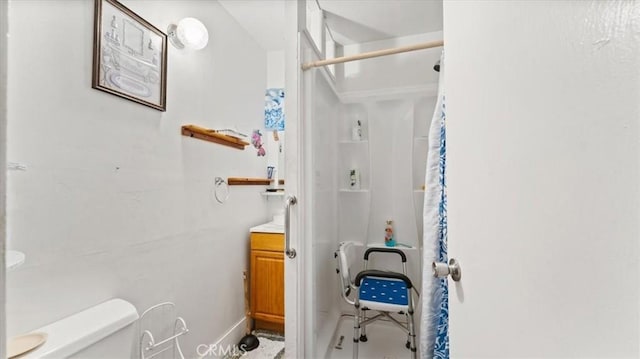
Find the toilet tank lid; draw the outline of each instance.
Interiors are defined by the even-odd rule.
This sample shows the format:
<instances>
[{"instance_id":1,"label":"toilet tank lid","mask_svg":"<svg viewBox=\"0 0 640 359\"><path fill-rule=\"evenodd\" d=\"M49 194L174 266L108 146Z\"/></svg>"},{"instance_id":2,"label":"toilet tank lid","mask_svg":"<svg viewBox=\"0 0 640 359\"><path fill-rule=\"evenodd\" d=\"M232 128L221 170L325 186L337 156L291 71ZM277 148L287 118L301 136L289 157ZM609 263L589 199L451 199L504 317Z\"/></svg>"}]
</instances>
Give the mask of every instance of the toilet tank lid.
<instances>
[{"instance_id":1,"label":"toilet tank lid","mask_svg":"<svg viewBox=\"0 0 640 359\"><path fill-rule=\"evenodd\" d=\"M122 299L115 298L105 302L35 330L34 332L45 332L48 336L47 341L38 349L30 353L24 358L64 358L88 347L136 321L139 317L137 310L132 304Z\"/></svg>"}]
</instances>

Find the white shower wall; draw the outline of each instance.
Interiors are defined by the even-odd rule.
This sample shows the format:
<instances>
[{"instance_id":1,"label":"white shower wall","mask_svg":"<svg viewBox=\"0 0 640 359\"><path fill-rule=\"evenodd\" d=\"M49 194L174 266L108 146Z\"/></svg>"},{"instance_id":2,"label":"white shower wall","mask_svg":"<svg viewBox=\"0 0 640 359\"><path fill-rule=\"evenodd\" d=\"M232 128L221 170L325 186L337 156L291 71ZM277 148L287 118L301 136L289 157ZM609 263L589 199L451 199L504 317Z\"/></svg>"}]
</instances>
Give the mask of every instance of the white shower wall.
<instances>
[{"instance_id":1,"label":"white shower wall","mask_svg":"<svg viewBox=\"0 0 640 359\"><path fill-rule=\"evenodd\" d=\"M396 90L400 93L405 93L409 90L429 88L436 90L438 78L438 73L433 70L433 66L440 57L442 48L433 49L411 52L346 63L337 67L337 86L340 92L346 96L351 95L356 95L365 97ZM441 40L444 35L441 31L427 33L356 44L345 45L343 50L344 56L354 55L359 53L415 44L430 41Z\"/></svg>"},{"instance_id":2,"label":"white shower wall","mask_svg":"<svg viewBox=\"0 0 640 359\"><path fill-rule=\"evenodd\" d=\"M400 95L393 99L381 99L371 96L362 102L341 104L340 111L338 158L339 166L337 175L340 186L338 204L338 241L356 241L371 245L383 246L386 220L392 220L396 242L415 248L405 250L408 256L408 269L410 277L419 285L421 280L421 260L419 248L422 244L422 217L427 146L426 136L435 104L435 96L429 93ZM383 259L375 255L369 263L384 269L400 271L401 267L395 257ZM350 167L358 169L362 177L360 190L351 190L348 185ZM358 120L363 124L363 141L350 140L351 129Z\"/></svg>"},{"instance_id":3,"label":"white shower wall","mask_svg":"<svg viewBox=\"0 0 640 359\"><path fill-rule=\"evenodd\" d=\"M335 88L348 80L338 78L335 84L323 68L305 72L302 85L307 112L304 125L309 126L304 133L310 143L306 143L311 153L307 164L312 205L309 209L312 226L311 239L312 283L310 287L311 325L307 328L313 332L315 357L324 357L340 315L352 313L353 309L340 297L336 264L333 253L341 241L357 241L372 245L383 245L385 220L393 220L398 242L415 247L407 250L409 275L419 288L421 281L421 259L423 190L427 151L426 137L435 105L437 84L421 82L420 86L399 79L394 88L382 88L370 83L372 91L351 91L347 93ZM401 266L396 257L374 257L369 261L380 268L401 271ZM396 65L383 68L391 74L406 78L414 69ZM360 173L360 188L354 189L349 186L349 169L357 169ZM424 72L431 71L433 52L413 55L422 60ZM362 125L362 140L352 139L352 131L358 120ZM315 57L304 35L301 46L306 57ZM370 70L383 70L378 66L387 66L387 61L369 67ZM340 76L340 65L336 73Z\"/></svg>"},{"instance_id":4,"label":"white shower wall","mask_svg":"<svg viewBox=\"0 0 640 359\"><path fill-rule=\"evenodd\" d=\"M7 58L8 8L8 3L4 1L0 3L0 143L6 143L7 100L6 95ZM6 287L4 283L5 271L6 230L4 224L0 228L0 279L0 310L0 318L6 318L5 311ZM6 171L0 175L0 223L6 223L5 218L6 202ZM5 357L6 324L4 320L0 319L0 358ZM0 148L0 168L4 168L6 164L6 144Z\"/></svg>"}]
</instances>

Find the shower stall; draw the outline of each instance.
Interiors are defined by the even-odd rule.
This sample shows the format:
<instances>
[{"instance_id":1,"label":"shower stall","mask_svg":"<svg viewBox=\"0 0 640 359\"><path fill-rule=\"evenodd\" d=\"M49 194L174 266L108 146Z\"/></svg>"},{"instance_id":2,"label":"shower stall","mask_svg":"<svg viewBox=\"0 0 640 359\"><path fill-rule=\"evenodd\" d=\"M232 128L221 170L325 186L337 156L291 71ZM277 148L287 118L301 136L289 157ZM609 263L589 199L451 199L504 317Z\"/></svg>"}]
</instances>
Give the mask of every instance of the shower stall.
<instances>
[{"instance_id":1,"label":"shower stall","mask_svg":"<svg viewBox=\"0 0 640 359\"><path fill-rule=\"evenodd\" d=\"M337 57L443 39L446 44L446 63L440 63L446 84L446 178L450 260L459 260L463 279L449 282L448 314L451 357L480 358L638 357L638 257L639 179L638 102L640 72L637 66L640 43L634 33L638 26L638 7L631 2L445 1L443 32L373 43L357 42L334 48ZM308 22L305 9L289 4L288 18L297 20L287 31L300 37L288 39L287 88L295 93L287 105L291 134L287 134L289 157L296 165L287 176L288 191L300 199L292 214L291 245L298 250L299 258L286 261L287 277L287 356L346 358L352 345L349 314L354 312L339 296L333 253L340 241L359 241L372 246L382 241L386 221L392 219L397 240L419 251L429 243L421 243L422 185L428 140L423 139L435 104L437 73L433 70L441 51L426 50L301 71L300 65L327 57L322 17ZM385 337L384 346L375 346L374 334L386 328L368 328L369 342L359 344L360 357L410 357L407 351L390 352L394 346L403 346L403 335ZM409 258L411 279L416 282L426 275L419 258ZM335 16L326 16L330 33ZM375 348L375 356L365 354L367 349Z\"/></svg>"},{"instance_id":2,"label":"shower stall","mask_svg":"<svg viewBox=\"0 0 640 359\"><path fill-rule=\"evenodd\" d=\"M295 271L297 278L288 277L285 282L298 281L297 298L287 290L287 352L304 347L299 356L322 358L351 358L353 322L353 307L341 298L334 254L340 242L357 241L368 247L384 247L385 225L391 220L397 245L407 256L408 275L420 293L422 270L421 254L425 175L429 127L437 100L438 74L432 68L441 56L441 47L360 61L312 68L301 70L301 65L326 58L352 55L390 48L403 47L442 39L442 31L404 37L339 46L333 42L333 31L323 18L313 20L315 2L307 3L301 23L296 41L298 58L289 57L287 65L287 88L297 88L297 99L289 90L286 113L296 112L299 117L298 123L287 123L287 192L296 194L298 207L291 213L290 242L297 252L297 258L286 261L287 275ZM405 346L406 334L383 322L368 329L370 337L375 338L377 332L386 337L385 341L360 343L360 356L365 358L368 349L382 355L391 344L388 355L409 358L410 352ZM399 271L402 266L391 259L381 257L370 260L376 268ZM359 261L354 267L362 267L362 256L360 252ZM297 335L290 335L295 326ZM416 323L421 321L417 312Z\"/></svg>"}]
</instances>

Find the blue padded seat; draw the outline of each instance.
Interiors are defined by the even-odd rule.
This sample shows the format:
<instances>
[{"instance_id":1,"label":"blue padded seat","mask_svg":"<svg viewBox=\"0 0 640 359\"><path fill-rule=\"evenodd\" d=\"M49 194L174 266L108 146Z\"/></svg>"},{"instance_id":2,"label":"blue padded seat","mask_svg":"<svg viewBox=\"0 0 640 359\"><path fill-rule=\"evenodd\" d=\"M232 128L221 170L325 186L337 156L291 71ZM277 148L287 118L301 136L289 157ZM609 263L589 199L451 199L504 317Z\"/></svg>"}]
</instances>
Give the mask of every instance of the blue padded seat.
<instances>
[{"instance_id":1,"label":"blue padded seat","mask_svg":"<svg viewBox=\"0 0 640 359\"><path fill-rule=\"evenodd\" d=\"M408 296L410 294L405 283L401 280L387 279L372 277L365 277L361 283L359 296L360 300L364 301L382 303L403 306L408 306Z\"/></svg>"}]
</instances>

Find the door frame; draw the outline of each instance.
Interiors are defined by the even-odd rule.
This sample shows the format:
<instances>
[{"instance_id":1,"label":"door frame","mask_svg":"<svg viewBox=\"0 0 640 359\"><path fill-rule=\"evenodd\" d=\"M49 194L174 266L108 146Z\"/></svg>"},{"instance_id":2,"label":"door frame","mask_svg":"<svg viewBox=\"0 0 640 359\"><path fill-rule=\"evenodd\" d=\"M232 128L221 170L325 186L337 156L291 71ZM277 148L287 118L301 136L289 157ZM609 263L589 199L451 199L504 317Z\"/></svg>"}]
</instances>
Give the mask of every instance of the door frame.
<instances>
[{"instance_id":1,"label":"door frame","mask_svg":"<svg viewBox=\"0 0 640 359\"><path fill-rule=\"evenodd\" d=\"M290 243L297 253L297 258L291 259L285 256L285 358L312 358L316 356L316 347L314 331L315 318L314 297L314 265L312 249L313 188L312 171L311 127L308 121L312 116L313 100L312 92L314 80L313 71L303 71L301 67L303 62L323 58L325 38L322 30L320 48L315 43L307 29L307 3L318 0L285 1L285 87L286 95L285 106L286 121L285 172L286 194L296 196L297 204L292 207L290 221ZM310 48L303 45L306 40L311 44ZM325 69L321 69L329 77L333 76Z\"/></svg>"},{"instance_id":2,"label":"door frame","mask_svg":"<svg viewBox=\"0 0 640 359\"><path fill-rule=\"evenodd\" d=\"M306 312L305 283L309 284L305 277L309 276L310 272L306 266L306 250L303 236L307 231L305 227L305 205L306 201L303 172L304 168L304 155L305 151L303 139L304 129L302 122L301 86L302 74L300 63L300 48L299 33L305 26L305 9L306 3L302 1L285 1L285 78L286 100L284 106L287 122L285 128L287 143L285 147L285 180L286 196L297 196L297 204L292 206L291 210L289 234L291 247L295 249L297 253L296 258L289 258L285 253L285 358L294 359L304 357L306 346L306 329L307 325Z\"/></svg>"},{"instance_id":3,"label":"door frame","mask_svg":"<svg viewBox=\"0 0 640 359\"><path fill-rule=\"evenodd\" d=\"M0 168L6 169L6 155L7 103L7 94L8 88L7 84L8 42L8 1L0 1ZM5 204L6 194L6 171L0 171L0 319L0 358L5 358L6 338L6 267L5 263L6 247L6 208Z\"/></svg>"}]
</instances>

